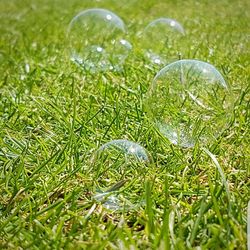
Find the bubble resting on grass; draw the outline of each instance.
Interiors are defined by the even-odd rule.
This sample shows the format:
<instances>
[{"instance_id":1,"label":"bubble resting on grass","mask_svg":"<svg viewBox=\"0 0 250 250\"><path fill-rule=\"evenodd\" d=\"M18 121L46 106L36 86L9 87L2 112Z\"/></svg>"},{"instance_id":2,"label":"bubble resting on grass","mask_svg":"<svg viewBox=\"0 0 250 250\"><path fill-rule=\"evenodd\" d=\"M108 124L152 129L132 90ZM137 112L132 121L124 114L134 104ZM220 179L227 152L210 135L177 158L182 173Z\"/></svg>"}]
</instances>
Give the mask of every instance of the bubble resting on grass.
<instances>
[{"instance_id":1,"label":"bubble resting on grass","mask_svg":"<svg viewBox=\"0 0 250 250\"><path fill-rule=\"evenodd\" d=\"M185 147L193 147L196 142L204 143L208 143L216 139L223 131L226 127L230 119L231 109L231 97L229 87L222 76L214 66L204 62L196 60L181 60L170 64L160 70L154 79L146 96L145 104L149 116L163 136L166 136L173 144Z\"/></svg>"},{"instance_id":2,"label":"bubble resting on grass","mask_svg":"<svg viewBox=\"0 0 250 250\"><path fill-rule=\"evenodd\" d=\"M126 39L126 28L124 22L116 15L112 12L104 9L88 9L80 13L72 19L69 25L67 36L69 44L71 59L87 71L93 72L114 70L117 71L121 70L122 66L132 47L132 46Z\"/></svg>"},{"instance_id":3,"label":"bubble resting on grass","mask_svg":"<svg viewBox=\"0 0 250 250\"><path fill-rule=\"evenodd\" d=\"M103 206L111 210L132 209L143 203L144 183L145 176L148 170L148 166L151 161L149 155L143 147L136 143L126 140L113 140L100 147L95 153L92 159L91 170L94 183L94 190L95 194L93 197L96 201L102 202Z\"/></svg>"},{"instance_id":4,"label":"bubble resting on grass","mask_svg":"<svg viewBox=\"0 0 250 250\"><path fill-rule=\"evenodd\" d=\"M149 23L144 30L142 34L141 45L147 58L155 65L165 65L174 59L178 59L181 53L182 49L181 42L185 34L184 29L180 23L173 19L167 18L159 18Z\"/></svg>"}]
</instances>

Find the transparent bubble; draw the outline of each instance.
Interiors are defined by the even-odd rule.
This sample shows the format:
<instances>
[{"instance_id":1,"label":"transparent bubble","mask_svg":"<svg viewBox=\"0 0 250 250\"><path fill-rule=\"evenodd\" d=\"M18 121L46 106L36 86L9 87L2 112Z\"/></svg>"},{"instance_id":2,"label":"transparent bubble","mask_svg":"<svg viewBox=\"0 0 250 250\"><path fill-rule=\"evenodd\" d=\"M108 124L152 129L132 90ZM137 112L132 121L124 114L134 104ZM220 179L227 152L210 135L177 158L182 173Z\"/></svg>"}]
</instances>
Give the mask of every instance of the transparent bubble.
<instances>
[{"instance_id":1,"label":"transparent bubble","mask_svg":"<svg viewBox=\"0 0 250 250\"><path fill-rule=\"evenodd\" d=\"M144 51L146 56L153 64L158 65L165 65L170 62L174 59L177 59L182 56L182 41L185 33L184 29L180 23L175 20L167 18L160 18L153 21L147 25L142 34L141 45Z\"/></svg>"},{"instance_id":2,"label":"transparent bubble","mask_svg":"<svg viewBox=\"0 0 250 250\"><path fill-rule=\"evenodd\" d=\"M196 60L180 60L168 65L158 72L147 94L145 105L149 116L153 121L160 132L170 140L174 144L184 147L193 147L196 142L207 143L216 139L223 131L229 122L231 111L231 97L229 87L221 75L214 66L204 62Z\"/></svg>"},{"instance_id":3,"label":"transparent bubble","mask_svg":"<svg viewBox=\"0 0 250 250\"><path fill-rule=\"evenodd\" d=\"M132 46L126 39L126 28L124 22L116 15L110 11L103 9L89 9L80 13L71 20L67 34L70 50L71 59L86 70L93 72L102 71L107 71L112 70L117 71L121 70L122 66L132 47Z\"/></svg>"},{"instance_id":4,"label":"transparent bubble","mask_svg":"<svg viewBox=\"0 0 250 250\"><path fill-rule=\"evenodd\" d=\"M133 208L143 203L144 183L145 178L150 162L150 157L144 148L138 144L127 140L113 140L103 145L96 151L92 160L91 174L94 182L94 193L95 191L94 199L102 203L104 207L112 210L127 209Z\"/></svg>"}]
</instances>

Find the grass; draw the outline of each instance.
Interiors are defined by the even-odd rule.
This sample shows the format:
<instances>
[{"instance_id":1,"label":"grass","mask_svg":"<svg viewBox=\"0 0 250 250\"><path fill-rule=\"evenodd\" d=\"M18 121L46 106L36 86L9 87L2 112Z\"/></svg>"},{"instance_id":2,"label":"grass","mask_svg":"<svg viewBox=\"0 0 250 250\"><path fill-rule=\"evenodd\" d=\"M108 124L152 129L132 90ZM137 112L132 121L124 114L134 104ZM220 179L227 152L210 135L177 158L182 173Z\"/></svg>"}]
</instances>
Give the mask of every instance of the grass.
<instances>
[{"instance_id":1,"label":"grass","mask_svg":"<svg viewBox=\"0 0 250 250\"><path fill-rule=\"evenodd\" d=\"M0 1L1 18L0 61L0 177L0 249L7 249L247 249L247 206L249 198L250 114L249 61L249 4L247 0L197 1L110 1L29 0L21 1ZM183 149L173 146L153 128L144 111L143 99L156 72L152 67L146 67L138 47L137 35L148 22L160 16L168 16L180 21L187 30L187 58L195 58L214 64L232 87L234 111L232 123L222 137L204 150L198 146L193 149ZM135 210L116 212L107 210L92 199L92 181L87 172L93 152L103 143L120 138L138 142L150 152L154 161L149 181L145 182L145 205ZM70 62L67 55L65 33L71 18L81 10L94 7L100 7L110 9L122 17L128 26L130 40L135 48L125 65L122 73L89 74L83 72L75 65Z\"/></svg>"}]
</instances>

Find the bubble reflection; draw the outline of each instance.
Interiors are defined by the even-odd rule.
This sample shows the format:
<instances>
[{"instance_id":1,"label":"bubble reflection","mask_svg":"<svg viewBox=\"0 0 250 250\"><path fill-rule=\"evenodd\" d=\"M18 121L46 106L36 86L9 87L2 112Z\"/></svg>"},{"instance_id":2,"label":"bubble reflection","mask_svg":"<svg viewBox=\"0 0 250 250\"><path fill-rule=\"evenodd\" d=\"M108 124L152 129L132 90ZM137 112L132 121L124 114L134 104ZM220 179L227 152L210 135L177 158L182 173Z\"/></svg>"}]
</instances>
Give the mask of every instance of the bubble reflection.
<instances>
[{"instance_id":1,"label":"bubble reflection","mask_svg":"<svg viewBox=\"0 0 250 250\"><path fill-rule=\"evenodd\" d=\"M95 194L93 198L97 201L102 203L104 207L111 210L132 209L143 203L144 185L145 178L148 170L148 167L151 162L149 155L145 149L137 143L126 140L113 140L101 146L95 153L92 159L92 164L91 171L93 179Z\"/></svg>"}]
</instances>

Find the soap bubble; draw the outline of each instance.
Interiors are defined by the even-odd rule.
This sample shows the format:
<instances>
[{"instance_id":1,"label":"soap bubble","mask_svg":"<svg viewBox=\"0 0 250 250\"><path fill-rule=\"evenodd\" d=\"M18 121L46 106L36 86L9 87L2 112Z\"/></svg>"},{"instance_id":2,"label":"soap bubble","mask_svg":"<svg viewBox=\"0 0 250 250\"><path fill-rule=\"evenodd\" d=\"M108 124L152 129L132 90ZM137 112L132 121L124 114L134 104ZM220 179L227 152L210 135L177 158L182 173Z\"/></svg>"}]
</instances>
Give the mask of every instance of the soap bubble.
<instances>
[{"instance_id":1,"label":"soap bubble","mask_svg":"<svg viewBox=\"0 0 250 250\"><path fill-rule=\"evenodd\" d=\"M126 28L124 22L116 15L110 11L103 9L88 9L75 16L70 23L68 30L68 38L70 49L71 59L83 68L92 72L113 70L117 71L121 70L121 67L129 53L132 47L132 46L126 39Z\"/></svg>"},{"instance_id":2,"label":"soap bubble","mask_svg":"<svg viewBox=\"0 0 250 250\"><path fill-rule=\"evenodd\" d=\"M94 190L95 194L93 198L98 201L102 202L103 206L110 210L131 209L143 203L144 181L150 162L150 157L144 148L138 144L127 140L113 140L100 147L95 153L92 160L91 172L94 184Z\"/></svg>"},{"instance_id":3,"label":"soap bubble","mask_svg":"<svg viewBox=\"0 0 250 250\"><path fill-rule=\"evenodd\" d=\"M150 88L147 94L145 105L149 116L153 121L160 132L170 140L174 144L184 147L193 147L198 140L201 143L207 143L212 141L220 135L226 127L230 119L231 105L231 97L229 87L221 75L214 66L204 62L196 60L181 60L170 64L160 70L154 79Z\"/></svg>"},{"instance_id":4,"label":"soap bubble","mask_svg":"<svg viewBox=\"0 0 250 250\"><path fill-rule=\"evenodd\" d=\"M146 56L153 64L158 65L165 65L174 59L178 59L181 55L182 48L181 44L185 33L184 29L180 23L173 19L167 18L159 18L149 23L144 30L142 34L141 45L142 46Z\"/></svg>"}]
</instances>

